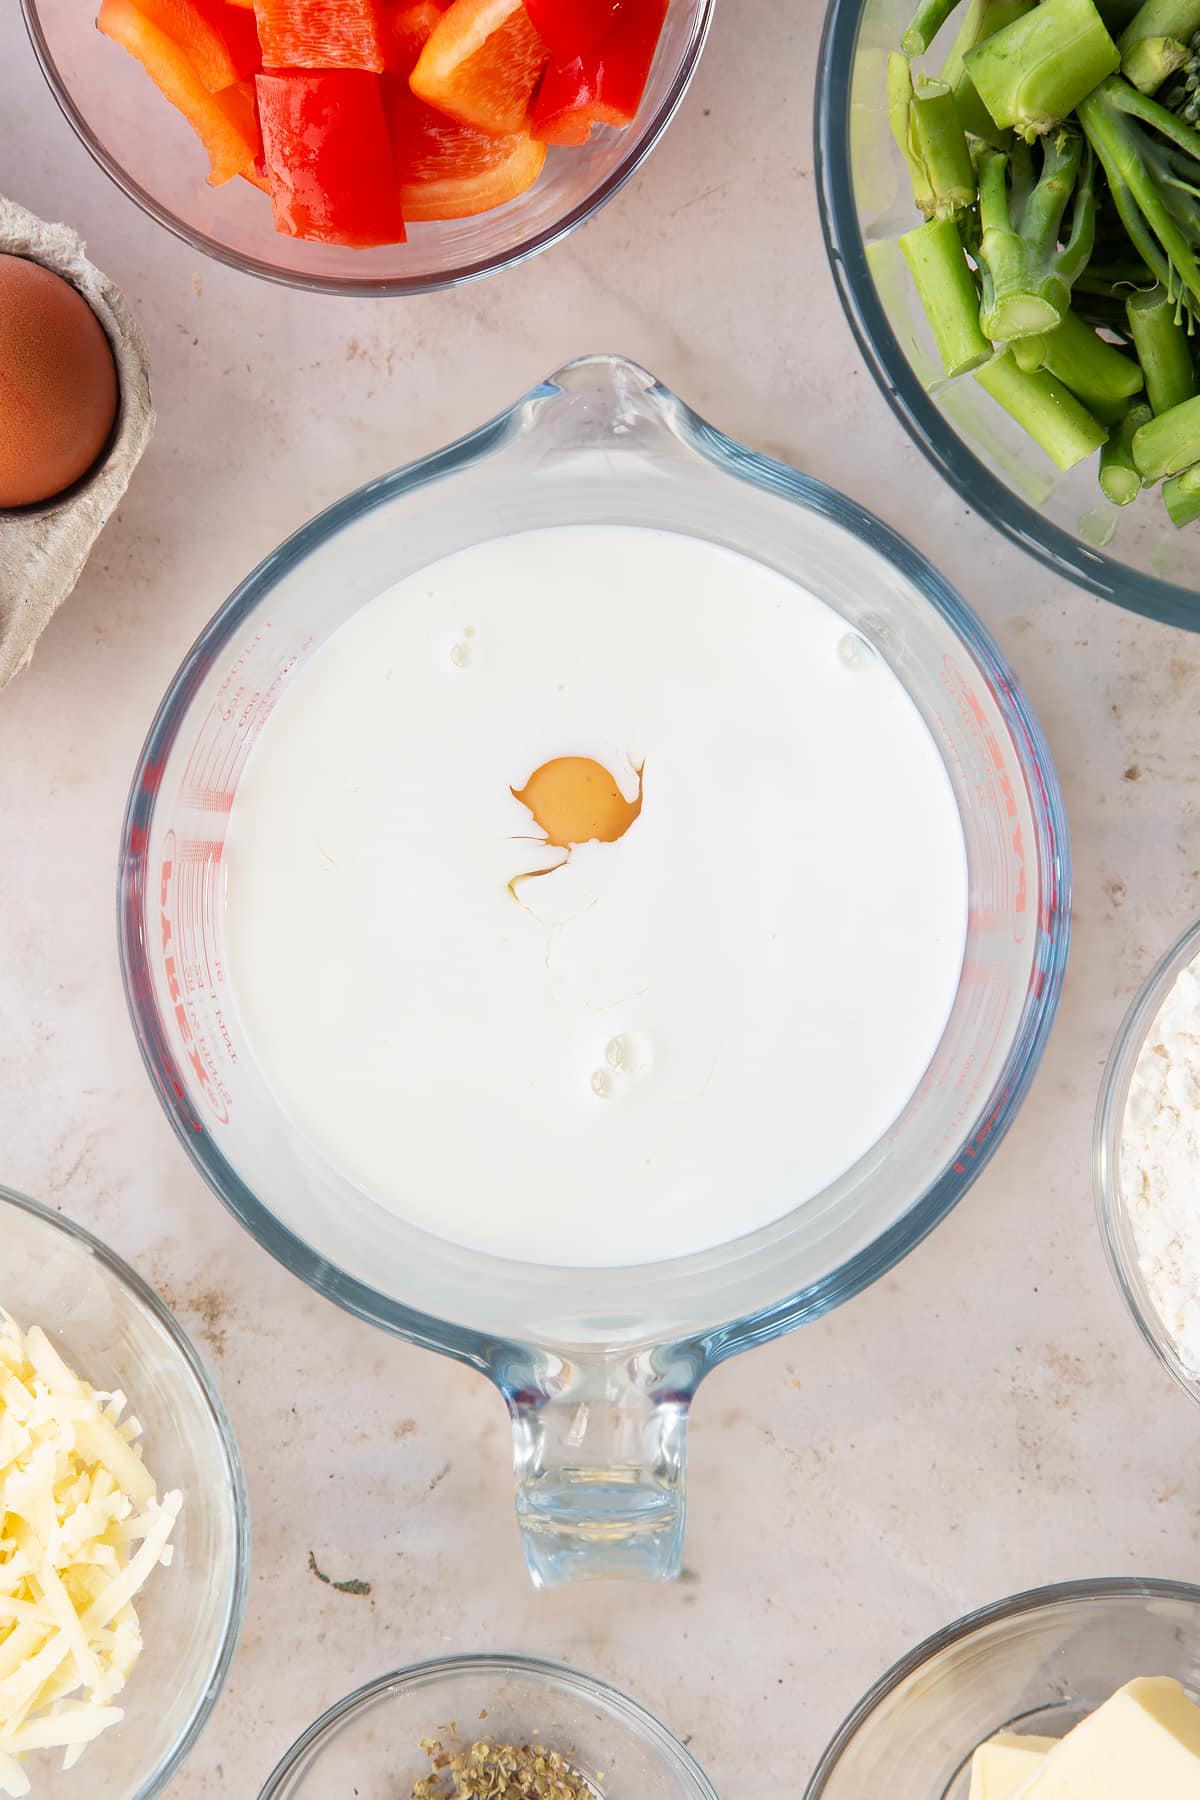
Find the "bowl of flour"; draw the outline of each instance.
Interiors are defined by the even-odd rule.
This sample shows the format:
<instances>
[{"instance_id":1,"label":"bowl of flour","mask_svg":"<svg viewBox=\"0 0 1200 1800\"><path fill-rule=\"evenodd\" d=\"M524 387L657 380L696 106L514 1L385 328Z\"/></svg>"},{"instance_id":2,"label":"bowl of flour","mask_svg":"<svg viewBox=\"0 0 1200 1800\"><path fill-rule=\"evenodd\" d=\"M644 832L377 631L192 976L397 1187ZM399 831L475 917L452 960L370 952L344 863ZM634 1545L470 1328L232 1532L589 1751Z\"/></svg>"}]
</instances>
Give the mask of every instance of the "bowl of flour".
<instances>
[{"instance_id":1,"label":"bowl of flour","mask_svg":"<svg viewBox=\"0 0 1200 1800\"><path fill-rule=\"evenodd\" d=\"M1102 1236L1115 1278L1145 1338L1177 1381L1200 1400L1200 921L1165 954L1137 996L1121 1028L1107 1066L1098 1107L1095 1144L1095 1181Z\"/></svg>"}]
</instances>

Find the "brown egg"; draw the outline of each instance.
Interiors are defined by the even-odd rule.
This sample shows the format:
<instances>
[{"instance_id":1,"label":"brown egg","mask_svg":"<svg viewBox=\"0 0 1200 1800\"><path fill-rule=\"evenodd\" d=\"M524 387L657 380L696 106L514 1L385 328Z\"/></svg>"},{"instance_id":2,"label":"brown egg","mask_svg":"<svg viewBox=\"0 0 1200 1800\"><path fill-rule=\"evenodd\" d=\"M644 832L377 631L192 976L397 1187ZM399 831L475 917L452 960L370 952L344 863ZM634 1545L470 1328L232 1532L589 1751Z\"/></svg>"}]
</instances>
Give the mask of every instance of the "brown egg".
<instances>
[{"instance_id":1,"label":"brown egg","mask_svg":"<svg viewBox=\"0 0 1200 1800\"><path fill-rule=\"evenodd\" d=\"M106 446L117 410L118 386L115 365L107 336L87 303L65 280L40 265L18 256L0 254L0 509L46 501L87 473Z\"/></svg>"}]
</instances>

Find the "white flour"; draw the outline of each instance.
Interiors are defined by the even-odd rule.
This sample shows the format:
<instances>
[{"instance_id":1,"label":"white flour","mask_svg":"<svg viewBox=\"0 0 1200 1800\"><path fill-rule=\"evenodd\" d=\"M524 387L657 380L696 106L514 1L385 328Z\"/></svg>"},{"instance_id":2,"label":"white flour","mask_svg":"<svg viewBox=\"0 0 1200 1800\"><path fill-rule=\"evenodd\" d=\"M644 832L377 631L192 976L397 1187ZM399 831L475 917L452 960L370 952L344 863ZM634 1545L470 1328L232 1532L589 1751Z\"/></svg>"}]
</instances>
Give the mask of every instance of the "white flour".
<instances>
[{"instance_id":1,"label":"white flour","mask_svg":"<svg viewBox=\"0 0 1200 1800\"><path fill-rule=\"evenodd\" d=\"M1122 1130L1121 1183L1128 1204L1142 1269L1152 1300L1189 1373L1200 1378L1200 961L1198 957L1177 979L1147 1035L1132 1078Z\"/></svg>"}]
</instances>

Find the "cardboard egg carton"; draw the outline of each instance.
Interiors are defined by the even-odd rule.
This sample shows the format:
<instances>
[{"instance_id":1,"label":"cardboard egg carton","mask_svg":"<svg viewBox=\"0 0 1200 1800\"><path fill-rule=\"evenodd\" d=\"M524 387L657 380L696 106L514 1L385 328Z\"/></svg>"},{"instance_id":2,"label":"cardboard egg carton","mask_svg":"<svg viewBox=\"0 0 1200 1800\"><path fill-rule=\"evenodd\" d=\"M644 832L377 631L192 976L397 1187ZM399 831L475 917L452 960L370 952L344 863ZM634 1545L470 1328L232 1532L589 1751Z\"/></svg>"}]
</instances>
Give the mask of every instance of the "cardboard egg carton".
<instances>
[{"instance_id":1,"label":"cardboard egg carton","mask_svg":"<svg viewBox=\"0 0 1200 1800\"><path fill-rule=\"evenodd\" d=\"M86 259L84 242L64 224L48 224L0 195L0 252L27 257L67 279L87 300L108 336L117 367L119 398L117 420L110 444L96 467L64 495L39 507L0 513L0 689L28 662L38 639L54 613L73 590L98 535L124 493L151 434L154 423L146 342L120 291Z\"/></svg>"}]
</instances>

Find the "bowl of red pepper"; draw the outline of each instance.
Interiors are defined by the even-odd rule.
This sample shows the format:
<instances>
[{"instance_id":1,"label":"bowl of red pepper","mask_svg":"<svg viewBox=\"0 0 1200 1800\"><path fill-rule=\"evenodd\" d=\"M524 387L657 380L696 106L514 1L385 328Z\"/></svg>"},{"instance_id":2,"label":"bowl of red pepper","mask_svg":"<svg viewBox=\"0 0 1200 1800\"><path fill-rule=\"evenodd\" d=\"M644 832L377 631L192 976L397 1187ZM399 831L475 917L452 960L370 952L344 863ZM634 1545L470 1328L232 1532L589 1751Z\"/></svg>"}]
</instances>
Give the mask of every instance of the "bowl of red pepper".
<instances>
[{"instance_id":1,"label":"bowl of red pepper","mask_svg":"<svg viewBox=\"0 0 1200 1800\"><path fill-rule=\"evenodd\" d=\"M572 231L617 192L651 152L685 95L706 39L714 0L21 0L30 37L53 94L86 148L123 191L162 225L199 250L248 273L312 291L392 295L429 291L477 278L530 257Z\"/></svg>"}]
</instances>

